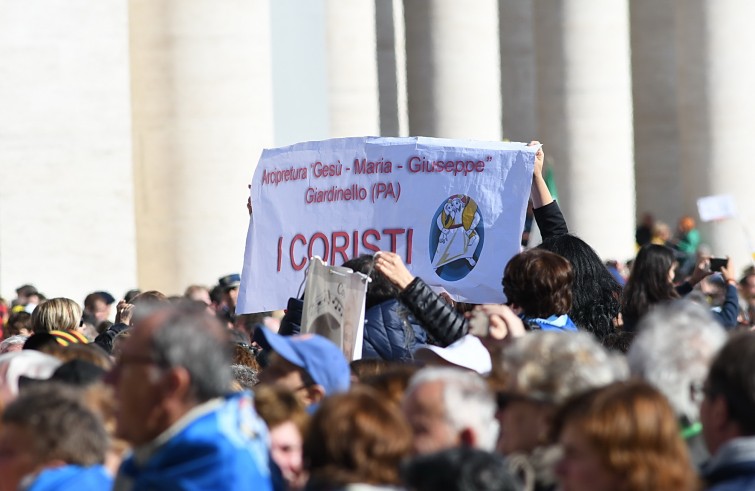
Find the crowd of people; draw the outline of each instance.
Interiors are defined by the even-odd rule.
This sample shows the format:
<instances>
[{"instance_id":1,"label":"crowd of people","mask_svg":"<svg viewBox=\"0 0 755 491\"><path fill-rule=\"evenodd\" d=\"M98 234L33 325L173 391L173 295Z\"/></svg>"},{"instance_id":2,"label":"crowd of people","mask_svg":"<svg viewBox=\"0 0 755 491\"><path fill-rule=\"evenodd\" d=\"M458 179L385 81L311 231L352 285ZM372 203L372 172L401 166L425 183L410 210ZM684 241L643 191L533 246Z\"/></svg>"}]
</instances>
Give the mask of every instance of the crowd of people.
<instances>
[{"instance_id":1,"label":"crowd of people","mask_svg":"<svg viewBox=\"0 0 755 491\"><path fill-rule=\"evenodd\" d=\"M106 291L94 291L80 303L70 298L45 298L33 285L23 285L11 302L0 301L3 331L0 347L0 490L354 490L450 490L677 491L755 489L755 333L749 332L755 306L755 271L747 270L740 278L729 260L714 273L709 255L697 249L685 251L637 233L643 241L627 275L616 261L606 264L591 246L571 233L543 178L543 150L537 155L530 199L544 242L513 257L500 275L506 305L472 305L455 301L410 272L399 256L388 251L352 259L344 265L369 275L362 356L349 363L341 348L322 336L301 332L303 298L291 298L286 311L235 315L239 275L224 276L214 288L191 285L181 297L132 289L119 301Z\"/></svg>"}]
</instances>

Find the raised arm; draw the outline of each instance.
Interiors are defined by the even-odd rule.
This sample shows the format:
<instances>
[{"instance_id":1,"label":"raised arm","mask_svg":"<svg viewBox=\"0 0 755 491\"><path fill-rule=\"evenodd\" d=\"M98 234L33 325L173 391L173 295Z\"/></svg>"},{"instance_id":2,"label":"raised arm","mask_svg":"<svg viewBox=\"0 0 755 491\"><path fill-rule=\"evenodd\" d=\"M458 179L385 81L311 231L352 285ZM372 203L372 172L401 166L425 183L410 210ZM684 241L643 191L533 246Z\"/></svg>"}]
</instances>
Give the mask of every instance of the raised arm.
<instances>
[{"instance_id":1,"label":"raised arm","mask_svg":"<svg viewBox=\"0 0 755 491\"><path fill-rule=\"evenodd\" d=\"M397 287L400 291L399 299L419 322L431 338L442 346L446 346L461 338L468 330L467 322L463 315L457 311L427 285L421 278L415 277L408 271L400 256L394 253L382 251L376 254L375 268Z\"/></svg>"},{"instance_id":2,"label":"raised arm","mask_svg":"<svg viewBox=\"0 0 755 491\"><path fill-rule=\"evenodd\" d=\"M549 189L548 188L543 175L544 157L544 152L542 146L537 152L535 158L535 164L531 189L531 199L533 203L533 208L537 209L549 204L554 201ZM540 145L539 141L533 141L528 144L531 146Z\"/></svg>"},{"instance_id":3,"label":"raised arm","mask_svg":"<svg viewBox=\"0 0 755 491\"><path fill-rule=\"evenodd\" d=\"M533 205L533 211L535 220L541 233L542 238L545 239L568 234L568 227L558 204L553 198L543 176L544 152L542 147L536 152L532 184L531 189L531 198ZM537 141L533 141L528 145L532 146L541 144Z\"/></svg>"}]
</instances>

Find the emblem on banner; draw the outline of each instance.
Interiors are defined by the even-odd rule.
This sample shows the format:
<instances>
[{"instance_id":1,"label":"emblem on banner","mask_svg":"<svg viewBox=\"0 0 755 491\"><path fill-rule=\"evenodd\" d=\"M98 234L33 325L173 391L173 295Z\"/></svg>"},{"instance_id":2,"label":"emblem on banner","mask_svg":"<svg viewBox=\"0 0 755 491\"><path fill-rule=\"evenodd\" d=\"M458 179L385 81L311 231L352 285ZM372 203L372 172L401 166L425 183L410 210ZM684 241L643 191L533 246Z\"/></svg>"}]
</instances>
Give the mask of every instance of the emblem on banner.
<instances>
[{"instance_id":1,"label":"emblem on banner","mask_svg":"<svg viewBox=\"0 0 755 491\"><path fill-rule=\"evenodd\" d=\"M430 255L433 269L440 278L449 281L457 281L465 277L476 265L482 251L484 240L484 229L483 220L476 203L472 198L466 195L452 195L443 202L434 215L429 236Z\"/></svg>"}]
</instances>

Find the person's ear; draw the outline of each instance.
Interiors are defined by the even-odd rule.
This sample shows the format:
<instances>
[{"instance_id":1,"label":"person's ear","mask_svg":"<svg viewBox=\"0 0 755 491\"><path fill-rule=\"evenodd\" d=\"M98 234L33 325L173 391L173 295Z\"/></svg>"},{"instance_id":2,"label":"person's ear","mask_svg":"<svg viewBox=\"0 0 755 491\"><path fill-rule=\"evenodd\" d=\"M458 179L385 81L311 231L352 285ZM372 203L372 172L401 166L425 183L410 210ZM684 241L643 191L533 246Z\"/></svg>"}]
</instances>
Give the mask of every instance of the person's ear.
<instances>
[{"instance_id":1,"label":"person's ear","mask_svg":"<svg viewBox=\"0 0 755 491\"><path fill-rule=\"evenodd\" d=\"M321 385L317 384L313 384L306 388L306 404L309 405L318 404L324 399L326 395L325 388Z\"/></svg>"},{"instance_id":2,"label":"person's ear","mask_svg":"<svg viewBox=\"0 0 755 491\"><path fill-rule=\"evenodd\" d=\"M163 377L163 380L161 385L165 396L169 396L181 400L185 400L190 393L191 383L191 376L185 368L181 367L175 367L167 370Z\"/></svg>"},{"instance_id":3,"label":"person's ear","mask_svg":"<svg viewBox=\"0 0 755 491\"><path fill-rule=\"evenodd\" d=\"M710 417L707 419L705 424L719 431L724 431L730 422L730 417L728 405L725 398L721 395L717 395L713 397L709 397L707 402L710 408L709 415Z\"/></svg>"}]
</instances>

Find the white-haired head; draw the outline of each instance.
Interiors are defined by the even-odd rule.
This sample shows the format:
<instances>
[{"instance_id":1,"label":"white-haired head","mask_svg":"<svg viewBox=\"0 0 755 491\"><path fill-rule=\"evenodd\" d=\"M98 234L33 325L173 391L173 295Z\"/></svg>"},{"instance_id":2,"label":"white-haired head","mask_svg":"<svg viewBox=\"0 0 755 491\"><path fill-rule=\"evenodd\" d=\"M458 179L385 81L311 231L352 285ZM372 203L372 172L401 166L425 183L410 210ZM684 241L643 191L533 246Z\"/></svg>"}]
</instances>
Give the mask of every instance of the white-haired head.
<instances>
[{"instance_id":1,"label":"white-haired head","mask_svg":"<svg viewBox=\"0 0 755 491\"><path fill-rule=\"evenodd\" d=\"M478 374L471 371L448 367L427 367L416 373L411 379L406 392L407 399L421 386L432 383L442 383L442 403L446 422L455 433L460 433L466 430L471 430L475 437L475 447L488 451L494 450L499 431L499 424L495 417L496 409L495 400L486 383Z\"/></svg>"},{"instance_id":2,"label":"white-haired head","mask_svg":"<svg viewBox=\"0 0 755 491\"><path fill-rule=\"evenodd\" d=\"M593 388L597 388L628 377L628 370L625 359L621 355L610 353L597 342L593 336L586 332L570 333L547 331L533 331L503 350L503 369L509 378L507 383L511 391L517 392L541 401L556 404L562 403L571 396Z\"/></svg>"},{"instance_id":3,"label":"white-haired head","mask_svg":"<svg viewBox=\"0 0 755 491\"><path fill-rule=\"evenodd\" d=\"M711 361L726 341L727 337L725 330L715 321L708 308L687 300L680 300L656 308L644 318L638 326L639 333L633 342L627 356L632 374L641 377L658 388L670 401L678 416L686 417L690 423L698 421L702 397L700 389L707 375Z\"/></svg>"}]
</instances>

